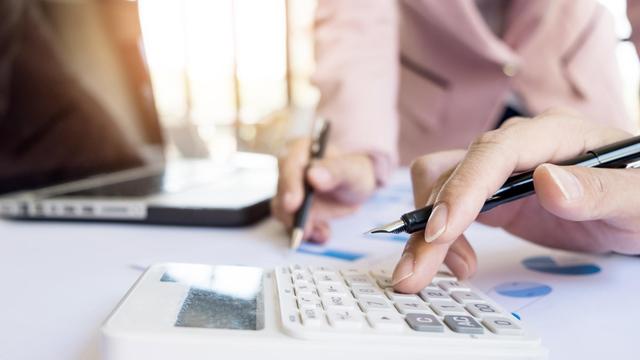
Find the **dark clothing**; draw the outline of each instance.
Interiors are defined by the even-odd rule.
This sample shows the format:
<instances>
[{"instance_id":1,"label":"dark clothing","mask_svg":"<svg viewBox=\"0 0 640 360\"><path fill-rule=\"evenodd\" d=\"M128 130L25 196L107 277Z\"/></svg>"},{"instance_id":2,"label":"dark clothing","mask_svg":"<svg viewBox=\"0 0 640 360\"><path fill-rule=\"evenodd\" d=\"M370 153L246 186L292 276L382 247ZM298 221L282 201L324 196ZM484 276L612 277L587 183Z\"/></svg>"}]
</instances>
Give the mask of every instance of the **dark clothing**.
<instances>
[{"instance_id":1,"label":"dark clothing","mask_svg":"<svg viewBox=\"0 0 640 360\"><path fill-rule=\"evenodd\" d=\"M124 138L111 117L99 103L89 95L67 69L53 47L49 31L38 10L37 3L26 0L0 0L0 193L35 187L142 164L141 159L133 148Z\"/></svg>"}]
</instances>

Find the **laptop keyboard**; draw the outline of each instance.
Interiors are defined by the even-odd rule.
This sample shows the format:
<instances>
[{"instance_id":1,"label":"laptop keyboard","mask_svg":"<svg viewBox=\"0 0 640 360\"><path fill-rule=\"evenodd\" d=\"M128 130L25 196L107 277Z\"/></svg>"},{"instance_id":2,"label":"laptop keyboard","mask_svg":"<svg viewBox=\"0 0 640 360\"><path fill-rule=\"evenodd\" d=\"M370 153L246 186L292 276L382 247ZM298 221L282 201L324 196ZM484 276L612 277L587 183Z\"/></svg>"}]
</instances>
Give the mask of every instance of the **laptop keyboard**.
<instances>
[{"instance_id":1,"label":"laptop keyboard","mask_svg":"<svg viewBox=\"0 0 640 360\"><path fill-rule=\"evenodd\" d=\"M164 174L155 174L147 176L119 182L114 184L103 185L99 187L65 193L57 195L56 197L145 197L165 191L165 178Z\"/></svg>"}]
</instances>

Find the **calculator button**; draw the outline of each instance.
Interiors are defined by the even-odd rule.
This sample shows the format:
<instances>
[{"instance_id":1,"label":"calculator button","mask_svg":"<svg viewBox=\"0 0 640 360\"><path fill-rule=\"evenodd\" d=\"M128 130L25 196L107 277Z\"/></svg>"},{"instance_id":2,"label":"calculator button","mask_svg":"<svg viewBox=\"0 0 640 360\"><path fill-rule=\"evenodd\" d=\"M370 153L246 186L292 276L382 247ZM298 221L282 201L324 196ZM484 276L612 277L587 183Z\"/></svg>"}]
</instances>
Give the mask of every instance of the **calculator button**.
<instances>
[{"instance_id":1,"label":"calculator button","mask_svg":"<svg viewBox=\"0 0 640 360\"><path fill-rule=\"evenodd\" d=\"M444 327L440 321L433 315L429 314L407 314L405 318L406 321L413 330L424 332L444 332Z\"/></svg>"},{"instance_id":2,"label":"calculator button","mask_svg":"<svg viewBox=\"0 0 640 360\"><path fill-rule=\"evenodd\" d=\"M441 316L448 315L464 315L468 313L460 306L456 303L452 302L432 302L431 305L432 310L436 313Z\"/></svg>"},{"instance_id":3,"label":"calculator button","mask_svg":"<svg viewBox=\"0 0 640 360\"><path fill-rule=\"evenodd\" d=\"M340 284L330 283L320 283L317 288L317 289L321 296L324 295L346 295L349 293L347 289L344 285Z\"/></svg>"},{"instance_id":4,"label":"calculator button","mask_svg":"<svg viewBox=\"0 0 640 360\"><path fill-rule=\"evenodd\" d=\"M440 289L423 289L419 294L421 298L425 301L429 302L438 301L450 301L451 297L444 291Z\"/></svg>"},{"instance_id":5,"label":"calculator button","mask_svg":"<svg viewBox=\"0 0 640 360\"><path fill-rule=\"evenodd\" d=\"M376 279L383 278L391 278L392 276L392 271L391 271L387 269L375 269L370 271L371 275Z\"/></svg>"},{"instance_id":6,"label":"calculator button","mask_svg":"<svg viewBox=\"0 0 640 360\"><path fill-rule=\"evenodd\" d=\"M337 328L342 328L357 329L362 328L364 324L364 320L361 314L354 310L346 310L330 309L327 314L327 316L331 325Z\"/></svg>"},{"instance_id":7,"label":"calculator button","mask_svg":"<svg viewBox=\"0 0 640 360\"><path fill-rule=\"evenodd\" d=\"M301 265L297 264L293 264L289 266L289 268L291 272L298 271L305 271L305 267L304 267Z\"/></svg>"},{"instance_id":8,"label":"calculator button","mask_svg":"<svg viewBox=\"0 0 640 360\"><path fill-rule=\"evenodd\" d=\"M501 335L518 335L523 334L523 330L512 320L507 318L499 317L488 317L483 319L483 323L488 329L494 333Z\"/></svg>"},{"instance_id":9,"label":"calculator button","mask_svg":"<svg viewBox=\"0 0 640 360\"><path fill-rule=\"evenodd\" d=\"M392 289L387 289L385 292L389 299L396 301L404 300L405 301L410 301L419 302L421 301L417 295L413 294L407 294L394 292Z\"/></svg>"},{"instance_id":10,"label":"calculator button","mask_svg":"<svg viewBox=\"0 0 640 360\"><path fill-rule=\"evenodd\" d=\"M322 326L326 324L324 314L322 311L315 309L303 309L301 312L302 323L306 326Z\"/></svg>"},{"instance_id":11,"label":"calculator button","mask_svg":"<svg viewBox=\"0 0 640 360\"><path fill-rule=\"evenodd\" d=\"M354 287L352 286L359 285L371 285L372 283L371 278L365 274L366 275L349 275L345 276L345 279L348 285Z\"/></svg>"},{"instance_id":12,"label":"calculator button","mask_svg":"<svg viewBox=\"0 0 640 360\"><path fill-rule=\"evenodd\" d=\"M290 281L288 283L286 282L279 282L278 285L279 290L281 294L285 294L291 296L295 295L294 294L294 291Z\"/></svg>"},{"instance_id":13,"label":"calculator button","mask_svg":"<svg viewBox=\"0 0 640 360\"><path fill-rule=\"evenodd\" d=\"M442 271L438 271L434 277L435 282L442 281L455 281L457 280L455 276L450 272L445 270L440 270Z\"/></svg>"},{"instance_id":14,"label":"calculator button","mask_svg":"<svg viewBox=\"0 0 640 360\"><path fill-rule=\"evenodd\" d=\"M325 283L342 284L344 283L342 279L337 273L333 272L323 272L321 273L317 273L313 276L316 283L317 284Z\"/></svg>"},{"instance_id":15,"label":"calculator button","mask_svg":"<svg viewBox=\"0 0 640 360\"><path fill-rule=\"evenodd\" d=\"M309 270L314 273L319 272L335 272L335 269L331 267L323 266L311 266L313 267L309 267Z\"/></svg>"},{"instance_id":16,"label":"calculator button","mask_svg":"<svg viewBox=\"0 0 640 360\"><path fill-rule=\"evenodd\" d=\"M448 292L454 291L457 290L461 290L468 291L469 289L458 282L454 280L449 280L447 281L441 281L437 282L438 286L444 290Z\"/></svg>"},{"instance_id":17,"label":"calculator button","mask_svg":"<svg viewBox=\"0 0 640 360\"><path fill-rule=\"evenodd\" d=\"M297 310L298 306L298 304L296 298L292 296L282 296L282 294L279 298L280 305L281 309L285 310L293 310L291 309Z\"/></svg>"},{"instance_id":18,"label":"calculator button","mask_svg":"<svg viewBox=\"0 0 640 360\"><path fill-rule=\"evenodd\" d=\"M310 274L305 270L293 270L292 275L294 283L297 281L306 281L311 283L312 282L312 278Z\"/></svg>"},{"instance_id":19,"label":"calculator button","mask_svg":"<svg viewBox=\"0 0 640 360\"><path fill-rule=\"evenodd\" d=\"M371 311L390 311L394 309L384 298L376 297L367 297L363 296L358 299L358 302L363 312L367 313Z\"/></svg>"},{"instance_id":20,"label":"calculator button","mask_svg":"<svg viewBox=\"0 0 640 360\"><path fill-rule=\"evenodd\" d=\"M390 277L388 278L378 278L376 281L377 284L382 288L389 288L393 286L393 282L391 278Z\"/></svg>"},{"instance_id":21,"label":"calculator button","mask_svg":"<svg viewBox=\"0 0 640 360\"><path fill-rule=\"evenodd\" d=\"M492 306L488 304L484 303L474 303L466 305L466 309L474 316L477 317L494 316L499 314L500 312Z\"/></svg>"},{"instance_id":22,"label":"calculator button","mask_svg":"<svg viewBox=\"0 0 640 360\"><path fill-rule=\"evenodd\" d=\"M458 302L461 303L473 302L484 301L482 298L473 292L469 291L454 291L449 295Z\"/></svg>"},{"instance_id":23,"label":"calculator button","mask_svg":"<svg viewBox=\"0 0 640 360\"><path fill-rule=\"evenodd\" d=\"M470 334L480 334L484 333L484 329L474 318L470 316L458 315L448 315L444 317L444 321L446 325L454 331L459 333Z\"/></svg>"},{"instance_id":24,"label":"calculator button","mask_svg":"<svg viewBox=\"0 0 640 360\"><path fill-rule=\"evenodd\" d=\"M297 281L294 286L297 297L298 296L305 294L315 295L316 294L316 290L315 286L308 282L304 281Z\"/></svg>"},{"instance_id":25,"label":"calculator button","mask_svg":"<svg viewBox=\"0 0 640 360\"><path fill-rule=\"evenodd\" d=\"M355 303L353 299L349 294L349 296L343 295L326 295L322 297L322 302L326 309L338 309L336 308L345 309L351 309L355 308Z\"/></svg>"},{"instance_id":26,"label":"calculator button","mask_svg":"<svg viewBox=\"0 0 640 360\"><path fill-rule=\"evenodd\" d=\"M366 317L370 325L374 328L378 330L389 331L402 331L405 327L404 322L402 318L396 314L392 312L380 311L374 311L367 313Z\"/></svg>"},{"instance_id":27,"label":"calculator button","mask_svg":"<svg viewBox=\"0 0 640 360\"><path fill-rule=\"evenodd\" d=\"M340 272L343 276L358 275L366 275L366 271L365 271L361 269L352 268L350 269L344 269L340 270Z\"/></svg>"},{"instance_id":28,"label":"calculator button","mask_svg":"<svg viewBox=\"0 0 640 360\"><path fill-rule=\"evenodd\" d=\"M428 290L435 290L440 291L441 289L436 283L432 282L423 289L423 291Z\"/></svg>"},{"instance_id":29,"label":"calculator button","mask_svg":"<svg viewBox=\"0 0 640 360\"><path fill-rule=\"evenodd\" d=\"M426 304L422 302L411 301L409 300L405 301L401 300L396 302L395 306L399 312L403 314L414 313L433 313Z\"/></svg>"},{"instance_id":30,"label":"calculator button","mask_svg":"<svg viewBox=\"0 0 640 360\"><path fill-rule=\"evenodd\" d=\"M382 292L377 288L372 286L367 286L357 285L352 287L352 291L355 297L359 298L363 296L368 297L376 297L384 299L384 296Z\"/></svg>"},{"instance_id":31,"label":"calculator button","mask_svg":"<svg viewBox=\"0 0 640 360\"><path fill-rule=\"evenodd\" d=\"M314 295L304 294L297 297L298 308L305 309L315 309L322 310L322 306L320 300Z\"/></svg>"},{"instance_id":32,"label":"calculator button","mask_svg":"<svg viewBox=\"0 0 640 360\"><path fill-rule=\"evenodd\" d=\"M283 317L283 321L285 324L296 325L300 323L300 318L298 312L299 311L287 311Z\"/></svg>"}]
</instances>

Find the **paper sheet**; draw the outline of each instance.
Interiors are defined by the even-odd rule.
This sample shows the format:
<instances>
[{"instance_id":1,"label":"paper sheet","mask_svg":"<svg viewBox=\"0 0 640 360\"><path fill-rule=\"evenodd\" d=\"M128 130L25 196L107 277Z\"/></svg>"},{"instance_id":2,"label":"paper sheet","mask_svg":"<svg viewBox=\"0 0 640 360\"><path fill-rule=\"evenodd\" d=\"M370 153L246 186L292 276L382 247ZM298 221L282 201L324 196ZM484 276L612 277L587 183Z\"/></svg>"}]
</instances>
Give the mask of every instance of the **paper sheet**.
<instances>
[{"instance_id":1,"label":"paper sheet","mask_svg":"<svg viewBox=\"0 0 640 360\"><path fill-rule=\"evenodd\" d=\"M247 229L219 229L111 224L0 221L0 271L4 276L0 308L3 312L0 327L0 359L98 359L98 327L147 265L159 262L178 262L259 266L267 268L289 263L343 267L395 262L400 255L407 235L366 237L361 234L373 226L392 220L412 207L408 171L397 173L390 187L379 193L357 213L333 223L334 238L327 244L306 253L288 251L288 239L281 225L270 219ZM466 233L479 256L479 270L472 282L509 310L520 314L527 327L540 334L553 359L637 359L640 287L637 277L640 272L640 258L619 256L593 256L554 251L527 243L499 230L475 225ZM554 269L552 260L561 265L596 265L600 272L580 275L568 275L536 271L529 268ZM363 256L351 259L316 254L327 251ZM532 258L527 269L521 261Z\"/></svg>"}]
</instances>

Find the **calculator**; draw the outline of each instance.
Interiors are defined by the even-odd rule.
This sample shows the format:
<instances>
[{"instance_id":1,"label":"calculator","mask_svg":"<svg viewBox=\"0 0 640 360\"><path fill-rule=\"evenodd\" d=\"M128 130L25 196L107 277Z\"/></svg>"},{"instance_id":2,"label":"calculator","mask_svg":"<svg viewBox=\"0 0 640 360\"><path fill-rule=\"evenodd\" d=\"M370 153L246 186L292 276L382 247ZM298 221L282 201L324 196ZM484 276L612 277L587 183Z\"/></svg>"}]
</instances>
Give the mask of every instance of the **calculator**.
<instances>
[{"instance_id":1,"label":"calculator","mask_svg":"<svg viewBox=\"0 0 640 360\"><path fill-rule=\"evenodd\" d=\"M429 285L416 294L396 293L391 287L391 268L361 268L291 265L268 269L240 266L165 263L150 266L132 287L101 328L103 358L107 360L160 359L270 359L323 360L346 359L366 360L399 358L404 359L545 359L548 355L539 338L526 329L522 322L468 283L457 279L446 269L441 270Z\"/></svg>"}]
</instances>

